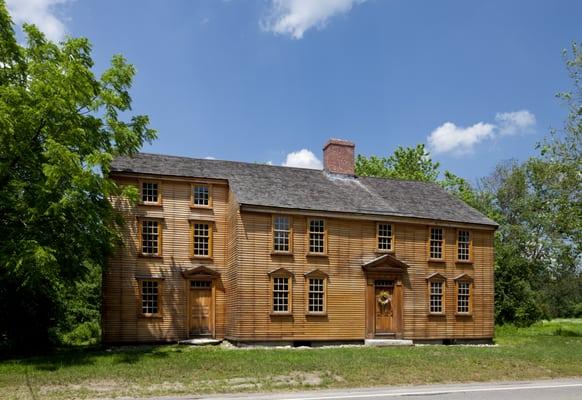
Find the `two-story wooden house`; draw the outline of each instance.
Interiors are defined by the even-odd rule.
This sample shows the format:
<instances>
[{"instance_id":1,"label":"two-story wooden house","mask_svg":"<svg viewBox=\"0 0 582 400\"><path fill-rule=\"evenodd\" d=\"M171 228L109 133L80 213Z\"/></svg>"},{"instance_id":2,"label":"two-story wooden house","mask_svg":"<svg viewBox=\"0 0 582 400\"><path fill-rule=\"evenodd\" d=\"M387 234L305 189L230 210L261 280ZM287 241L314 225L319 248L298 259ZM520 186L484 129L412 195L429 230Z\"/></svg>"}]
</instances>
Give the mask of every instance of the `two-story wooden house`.
<instances>
[{"instance_id":1,"label":"two-story wooden house","mask_svg":"<svg viewBox=\"0 0 582 400\"><path fill-rule=\"evenodd\" d=\"M111 176L121 184L138 186L141 201L133 207L123 198L114 200L127 219L124 245L111 260L103 281L103 339L106 343L172 341L201 335L238 342L304 343L360 341L376 337L442 341L490 340L493 336L493 237L497 224L432 183L354 176L354 144L333 138L324 146L324 171L225 161L144 154L114 160Z\"/></svg>"}]
</instances>

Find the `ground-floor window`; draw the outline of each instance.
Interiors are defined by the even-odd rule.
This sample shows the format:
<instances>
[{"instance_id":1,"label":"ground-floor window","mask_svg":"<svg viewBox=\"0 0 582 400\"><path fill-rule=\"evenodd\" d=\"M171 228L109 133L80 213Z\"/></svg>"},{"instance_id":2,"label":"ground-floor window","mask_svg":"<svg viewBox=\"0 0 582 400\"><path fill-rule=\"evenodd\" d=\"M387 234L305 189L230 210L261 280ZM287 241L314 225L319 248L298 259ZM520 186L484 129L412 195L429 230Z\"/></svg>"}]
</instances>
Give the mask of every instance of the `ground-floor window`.
<instances>
[{"instance_id":1,"label":"ground-floor window","mask_svg":"<svg viewBox=\"0 0 582 400\"><path fill-rule=\"evenodd\" d=\"M444 281L429 281L429 312L433 314L442 314L444 311L443 301L444 287Z\"/></svg>"},{"instance_id":2,"label":"ground-floor window","mask_svg":"<svg viewBox=\"0 0 582 400\"><path fill-rule=\"evenodd\" d=\"M160 297L162 282L158 279L139 279L139 289L141 305L141 314L144 316L157 316L161 315L161 301Z\"/></svg>"},{"instance_id":3,"label":"ground-floor window","mask_svg":"<svg viewBox=\"0 0 582 400\"><path fill-rule=\"evenodd\" d=\"M275 313L286 313L290 312L289 302L290 296L290 292L289 285L290 277L273 277L273 298L272 311Z\"/></svg>"}]
</instances>

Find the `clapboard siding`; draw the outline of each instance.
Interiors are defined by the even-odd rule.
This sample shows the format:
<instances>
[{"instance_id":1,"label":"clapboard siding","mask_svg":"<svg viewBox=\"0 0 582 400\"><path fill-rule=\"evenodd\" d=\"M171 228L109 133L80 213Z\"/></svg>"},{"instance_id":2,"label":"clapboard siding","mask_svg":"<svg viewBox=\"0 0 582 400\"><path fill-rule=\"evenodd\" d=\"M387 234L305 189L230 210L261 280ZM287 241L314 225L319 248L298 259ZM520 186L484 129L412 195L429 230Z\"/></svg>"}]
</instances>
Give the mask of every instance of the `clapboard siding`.
<instances>
[{"instance_id":1,"label":"clapboard siding","mask_svg":"<svg viewBox=\"0 0 582 400\"><path fill-rule=\"evenodd\" d=\"M190 208L190 179L156 177L162 181L162 206L129 205L125 199L115 199L114 204L125 216L124 244L111 259L104 276L103 299L103 341L109 342L170 341L189 337L189 284L181 273L202 264L222 274L214 282L214 337L244 341L289 340L362 340L366 335L366 276L361 266L376 257L376 221L344 217L326 218L328 237L328 256L307 256L307 216L296 210L289 210L293 215L293 255L271 255L271 233L272 213L241 210L234 194L224 182L212 182L213 209ZM445 263L428 262L428 245L429 225L420 223L418 219L403 222L401 217L394 225L395 241L394 256L410 266L402 280L402 337L412 339L489 338L493 337L493 230L472 229L473 251L473 265L455 263L456 231L453 224L445 228ZM268 272L282 267L292 272L292 316L271 316L270 311L270 280ZM137 256L139 217L163 217L163 253L159 260ZM139 315L138 276L158 277L163 279L162 318L144 318ZM327 316L306 316L307 295L304 274L318 268L329 275L327 290ZM213 259L190 259L190 219L213 219ZM427 276L437 271L446 277L445 316L428 316ZM474 278L472 317L455 316L456 298L454 278L464 273ZM134 178L118 177L119 184L138 185L138 176Z\"/></svg>"}]
</instances>

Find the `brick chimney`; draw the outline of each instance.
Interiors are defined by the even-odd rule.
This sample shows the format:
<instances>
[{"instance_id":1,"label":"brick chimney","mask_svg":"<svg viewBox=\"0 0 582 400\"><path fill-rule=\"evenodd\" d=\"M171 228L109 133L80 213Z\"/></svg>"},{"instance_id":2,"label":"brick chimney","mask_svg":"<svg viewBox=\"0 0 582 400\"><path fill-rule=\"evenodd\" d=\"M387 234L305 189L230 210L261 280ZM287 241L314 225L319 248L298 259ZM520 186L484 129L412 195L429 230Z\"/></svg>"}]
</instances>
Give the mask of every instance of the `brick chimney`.
<instances>
[{"instance_id":1,"label":"brick chimney","mask_svg":"<svg viewBox=\"0 0 582 400\"><path fill-rule=\"evenodd\" d=\"M340 139L329 139L323 148L324 168L327 172L354 175L355 173L355 169L354 154L355 144L349 141Z\"/></svg>"}]
</instances>

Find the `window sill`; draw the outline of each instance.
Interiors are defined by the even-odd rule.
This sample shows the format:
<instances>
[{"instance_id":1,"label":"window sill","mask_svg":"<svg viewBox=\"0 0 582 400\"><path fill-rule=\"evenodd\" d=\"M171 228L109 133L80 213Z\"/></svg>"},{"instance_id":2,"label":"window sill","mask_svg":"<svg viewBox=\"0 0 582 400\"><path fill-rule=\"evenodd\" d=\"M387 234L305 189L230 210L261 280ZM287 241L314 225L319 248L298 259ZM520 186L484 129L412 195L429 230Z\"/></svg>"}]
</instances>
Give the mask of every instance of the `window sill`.
<instances>
[{"instance_id":1,"label":"window sill","mask_svg":"<svg viewBox=\"0 0 582 400\"><path fill-rule=\"evenodd\" d=\"M163 206L163 204L161 203L145 202L141 202L137 204L140 206L153 207L157 207L162 208Z\"/></svg>"},{"instance_id":2,"label":"window sill","mask_svg":"<svg viewBox=\"0 0 582 400\"><path fill-rule=\"evenodd\" d=\"M214 258L211 256L195 255L191 255L190 258L192 260L211 260Z\"/></svg>"},{"instance_id":3,"label":"window sill","mask_svg":"<svg viewBox=\"0 0 582 400\"><path fill-rule=\"evenodd\" d=\"M395 252L395 250L384 250L376 249L375 252L377 254L394 254Z\"/></svg>"},{"instance_id":4,"label":"window sill","mask_svg":"<svg viewBox=\"0 0 582 400\"><path fill-rule=\"evenodd\" d=\"M308 252L306 255L306 256L311 257L328 257L328 254L326 253L316 253Z\"/></svg>"},{"instance_id":5,"label":"window sill","mask_svg":"<svg viewBox=\"0 0 582 400\"><path fill-rule=\"evenodd\" d=\"M455 316L460 317L471 317L474 315L471 313L461 313L457 312L456 314L455 312Z\"/></svg>"},{"instance_id":6,"label":"window sill","mask_svg":"<svg viewBox=\"0 0 582 400\"><path fill-rule=\"evenodd\" d=\"M445 259L441 259L429 258L427 261L427 262L432 263L446 263L446 260Z\"/></svg>"},{"instance_id":7,"label":"window sill","mask_svg":"<svg viewBox=\"0 0 582 400\"><path fill-rule=\"evenodd\" d=\"M471 260L456 260L455 262L456 264L460 264L469 265L471 266L475 263Z\"/></svg>"},{"instance_id":8,"label":"window sill","mask_svg":"<svg viewBox=\"0 0 582 400\"><path fill-rule=\"evenodd\" d=\"M276 317L280 316L284 317L287 316L291 316L293 315L292 312L271 312L270 315L272 317Z\"/></svg>"},{"instance_id":9,"label":"window sill","mask_svg":"<svg viewBox=\"0 0 582 400\"><path fill-rule=\"evenodd\" d=\"M327 312L306 312L306 314L305 315L309 317L327 317Z\"/></svg>"},{"instance_id":10,"label":"window sill","mask_svg":"<svg viewBox=\"0 0 582 400\"><path fill-rule=\"evenodd\" d=\"M443 312L439 313L429 312L427 315L430 317L443 317L447 315Z\"/></svg>"},{"instance_id":11,"label":"window sill","mask_svg":"<svg viewBox=\"0 0 582 400\"><path fill-rule=\"evenodd\" d=\"M163 259L163 256L158 254L148 254L140 253L139 252L138 257L142 258L153 259Z\"/></svg>"},{"instance_id":12,"label":"window sill","mask_svg":"<svg viewBox=\"0 0 582 400\"><path fill-rule=\"evenodd\" d=\"M192 209L213 209L213 207L209 205L201 205L189 204L189 207Z\"/></svg>"},{"instance_id":13,"label":"window sill","mask_svg":"<svg viewBox=\"0 0 582 400\"><path fill-rule=\"evenodd\" d=\"M271 254L273 256L293 256L293 252L291 251L271 251L270 255Z\"/></svg>"},{"instance_id":14,"label":"window sill","mask_svg":"<svg viewBox=\"0 0 582 400\"><path fill-rule=\"evenodd\" d=\"M160 314L139 314L138 317L142 319L163 319L163 316Z\"/></svg>"}]
</instances>

